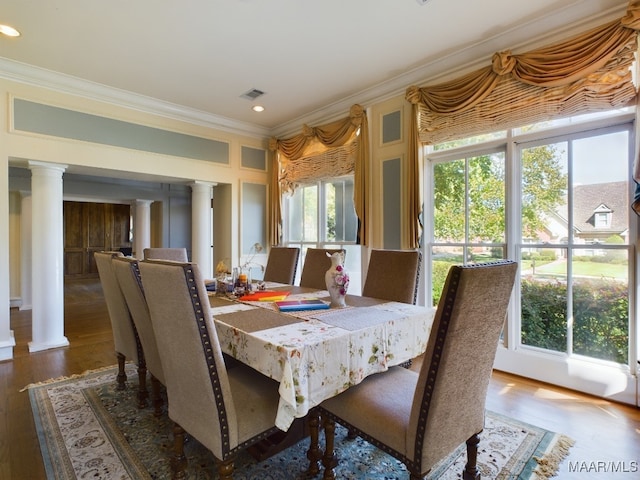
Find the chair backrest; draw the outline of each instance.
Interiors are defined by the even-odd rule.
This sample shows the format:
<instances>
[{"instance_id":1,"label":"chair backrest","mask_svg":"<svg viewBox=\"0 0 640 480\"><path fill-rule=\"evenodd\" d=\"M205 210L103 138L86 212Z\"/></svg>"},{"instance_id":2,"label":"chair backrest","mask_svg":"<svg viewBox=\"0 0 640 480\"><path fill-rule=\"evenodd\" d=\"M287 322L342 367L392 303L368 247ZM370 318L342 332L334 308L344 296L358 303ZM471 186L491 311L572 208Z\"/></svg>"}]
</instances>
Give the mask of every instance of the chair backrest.
<instances>
[{"instance_id":1,"label":"chair backrest","mask_svg":"<svg viewBox=\"0 0 640 480\"><path fill-rule=\"evenodd\" d=\"M263 278L264 280L286 284L293 285L297 269L300 253L300 249L296 247L271 247L268 258Z\"/></svg>"},{"instance_id":2,"label":"chair backrest","mask_svg":"<svg viewBox=\"0 0 640 480\"><path fill-rule=\"evenodd\" d=\"M238 446L238 424L226 369L209 305L209 301L202 277L196 264L146 260L139 263L142 281L165 377L170 418L201 442L218 458L226 458L226 452Z\"/></svg>"},{"instance_id":3,"label":"chair backrest","mask_svg":"<svg viewBox=\"0 0 640 480\"><path fill-rule=\"evenodd\" d=\"M182 262L188 262L188 257L186 248L145 248L143 251L144 259L151 259L168 260Z\"/></svg>"},{"instance_id":4,"label":"chair backrest","mask_svg":"<svg viewBox=\"0 0 640 480\"><path fill-rule=\"evenodd\" d=\"M512 261L499 261L490 263L451 267L448 274L434 320L419 376L411 413L407 442L415 447L415 461L421 461L423 465L432 465L484 428L485 400L501 332L504 324L517 269L517 263Z\"/></svg>"},{"instance_id":5,"label":"chair backrest","mask_svg":"<svg viewBox=\"0 0 640 480\"><path fill-rule=\"evenodd\" d=\"M328 249L308 248L306 252L299 285L302 287L314 288L320 290L326 290L325 275L326 271L331 267L331 260L326 253L332 254L337 251L341 251L346 255L345 249Z\"/></svg>"},{"instance_id":6,"label":"chair backrest","mask_svg":"<svg viewBox=\"0 0 640 480\"><path fill-rule=\"evenodd\" d=\"M107 251L105 252L95 252L94 256L110 319L114 338L115 350L137 364L142 356L141 345L125 299L115 276L112 264L112 258L123 257L122 252Z\"/></svg>"},{"instance_id":7,"label":"chair backrest","mask_svg":"<svg viewBox=\"0 0 640 480\"><path fill-rule=\"evenodd\" d=\"M155 335L150 317L147 303L145 298L140 275L138 260L127 257L113 257L112 264L116 278L118 282L137 330L141 344L144 351L146 366L150 373L164 385L165 380L161 362L158 351Z\"/></svg>"},{"instance_id":8,"label":"chair backrest","mask_svg":"<svg viewBox=\"0 0 640 480\"><path fill-rule=\"evenodd\" d=\"M421 252L417 250L372 250L370 256L366 279L362 292L363 296L377 298L411 304L416 303L421 264Z\"/></svg>"}]
</instances>

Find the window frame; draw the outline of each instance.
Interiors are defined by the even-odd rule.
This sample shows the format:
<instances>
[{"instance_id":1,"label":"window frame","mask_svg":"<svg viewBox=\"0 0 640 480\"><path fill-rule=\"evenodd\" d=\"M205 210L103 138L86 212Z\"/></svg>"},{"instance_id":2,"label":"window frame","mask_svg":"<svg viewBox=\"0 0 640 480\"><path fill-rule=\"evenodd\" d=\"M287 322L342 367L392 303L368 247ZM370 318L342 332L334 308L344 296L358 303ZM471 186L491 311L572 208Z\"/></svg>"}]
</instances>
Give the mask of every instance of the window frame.
<instances>
[{"instance_id":1,"label":"window frame","mask_svg":"<svg viewBox=\"0 0 640 480\"><path fill-rule=\"evenodd\" d=\"M638 217L629 209L629 229L628 258L629 304L629 351L628 366L608 361L542 350L520 344L520 282L518 281L503 334L498 350L495 367L513 373L601 396L603 387L615 392L610 396L626 403L637 404L638 345L640 341L638 322L638 252L635 244L638 238ZM520 258L519 249L525 245L521 242L520 207L520 145L552 143L551 139L572 136L591 136L612 131L628 129L629 133L629 158L633 159L633 146L635 142L635 114L624 111L616 115L570 123L553 128L516 133L519 129L508 130L506 137L479 143L468 144L454 149L436 150L428 146L423 146L425 203L424 208L426 220L423 253L429 274L425 276L425 297L431 305L431 267L433 260L431 253L434 244L432 215L433 209L433 165L442 162L477 156L491 150L504 149L506 153L506 258ZM590 378L592 382L585 382L583 378ZM605 246L598 243L597 248ZM630 195L629 204L633 201ZM630 188L634 183L630 180Z\"/></svg>"}]
</instances>

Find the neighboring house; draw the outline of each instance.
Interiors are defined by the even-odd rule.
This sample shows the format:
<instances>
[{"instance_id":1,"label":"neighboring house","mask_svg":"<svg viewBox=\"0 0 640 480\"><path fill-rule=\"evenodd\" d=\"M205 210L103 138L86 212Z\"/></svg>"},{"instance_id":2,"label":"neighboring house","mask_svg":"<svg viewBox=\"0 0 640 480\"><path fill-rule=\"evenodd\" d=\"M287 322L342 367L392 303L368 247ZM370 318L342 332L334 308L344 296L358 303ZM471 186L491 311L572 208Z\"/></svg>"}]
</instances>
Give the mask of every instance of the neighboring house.
<instances>
[{"instance_id":1,"label":"neighboring house","mask_svg":"<svg viewBox=\"0 0 640 480\"><path fill-rule=\"evenodd\" d=\"M618 235L626 241L628 236L628 215L630 199L628 192L628 181L581 185L575 187L573 193L573 227L574 243L579 244L597 244L606 243L611 236ZM546 218L545 229L538 234L538 241L554 243L563 243L567 241L568 235L568 212L567 203L565 202Z\"/></svg>"}]
</instances>

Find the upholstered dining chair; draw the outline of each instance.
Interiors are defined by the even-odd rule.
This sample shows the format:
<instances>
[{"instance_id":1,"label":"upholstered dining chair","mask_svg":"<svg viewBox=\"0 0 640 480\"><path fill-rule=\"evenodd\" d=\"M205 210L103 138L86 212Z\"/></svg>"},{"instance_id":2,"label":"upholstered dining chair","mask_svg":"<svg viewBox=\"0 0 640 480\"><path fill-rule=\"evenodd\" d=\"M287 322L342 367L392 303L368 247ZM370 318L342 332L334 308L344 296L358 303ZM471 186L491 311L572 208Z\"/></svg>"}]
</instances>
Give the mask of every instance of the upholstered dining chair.
<instances>
[{"instance_id":1,"label":"upholstered dining chair","mask_svg":"<svg viewBox=\"0 0 640 480\"><path fill-rule=\"evenodd\" d=\"M168 260L182 262L188 262L188 257L186 248L145 248L143 251L143 259L151 259Z\"/></svg>"},{"instance_id":2,"label":"upholstered dining chair","mask_svg":"<svg viewBox=\"0 0 640 480\"><path fill-rule=\"evenodd\" d=\"M300 253L300 249L296 247L271 247L267 261L263 277L264 281L269 281L293 285L297 269Z\"/></svg>"},{"instance_id":3,"label":"upholstered dining chair","mask_svg":"<svg viewBox=\"0 0 640 480\"><path fill-rule=\"evenodd\" d=\"M367 274L362 292L363 296L411 304L416 304L421 262L421 252L417 250L381 250L375 249L371 251Z\"/></svg>"},{"instance_id":4,"label":"upholstered dining chair","mask_svg":"<svg viewBox=\"0 0 640 480\"><path fill-rule=\"evenodd\" d=\"M244 365L238 365L231 369L226 368L209 305L209 301L203 280L196 264L146 260L140 263L140 273L166 381L169 417L174 421L174 457L172 461L174 478L185 478L186 458L183 451L185 431L211 451L216 460L220 480L232 480L234 459L237 452L280 430L275 425L279 396L277 382Z\"/></svg>"},{"instance_id":5,"label":"upholstered dining chair","mask_svg":"<svg viewBox=\"0 0 640 480\"><path fill-rule=\"evenodd\" d=\"M142 345L125 299L116 278L112 263L112 258L123 258L123 253L113 251L95 252L94 256L111 323L118 365L117 388L121 390L125 388L127 377L125 371L125 365L127 358L138 366L138 391L137 398L140 409L146 406L148 394L146 387L146 363Z\"/></svg>"},{"instance_id":6,"label":"upholstered dining chair","mask_svg":"<svg viewBox=\"0 0 640 480\"><path fill-rule=\"evenodd\" d=\"M480 432L484 429L486 395L499 339L504 323L517 269L517 263L509 261L450 267L431 331L420 372L395 367L386 372L367 377L363 382L320 404L317 411L324 419L326 448L322 462L325 467L324 480L335 478L333 469L337 462L334 456L335 421L356 430L361 437L406 464L411 480L422 479L435 464L466 442L467 462L463 474L465 480L478 480L480 476L476 463ZM317 452L317 423L310 422L312 442L310 452Z\"/></svg>"},{"instance_id":7,"label":"upholstered dining chair","mask_svg":"<svg viewBox=\"0 0 640 480\"><path fill-rule=\"evenodd\" d=\"M337 251L341 251L346 255L345 249L330 249L308 248L306 253L299 284L302 287L306 287L321 290L326 290L325 275L326 271L331 267L331 260L326 253L332 254Z\"/></svg>"},{"instance_id":8,"label":"upholstered dining chair","mask_svg":"<svg viewBox=\"0 0 640 480\"><path fill-rule=\"evenodd\" d=\"M113 257L112 264L115 275L126 302L138 334L144 353L147 370L151 374L152 400L155 416L161 416L162 410L161 385L166 384L156 342L155 334L151 321L148 308L141 282L138 260L128 257Z\"/></svg>"}]
</instances>

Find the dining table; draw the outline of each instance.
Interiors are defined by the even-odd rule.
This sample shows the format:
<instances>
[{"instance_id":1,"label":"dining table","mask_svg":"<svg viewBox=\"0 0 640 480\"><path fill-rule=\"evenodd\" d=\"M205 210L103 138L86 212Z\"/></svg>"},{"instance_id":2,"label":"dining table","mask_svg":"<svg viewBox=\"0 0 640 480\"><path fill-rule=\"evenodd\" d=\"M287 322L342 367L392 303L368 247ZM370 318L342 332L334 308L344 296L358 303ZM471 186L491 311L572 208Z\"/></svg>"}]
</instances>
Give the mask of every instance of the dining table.
<instances>
[{"instance_id":1,"label":"dining table","mask_svg":"<svg viewBox=\"0 0 640 480\"><path fill-rule=\"evenodd\" d=\"M402 364L424 353L436 309L350 294L346 296L346 307L281 312L275 301L255 300L244 300L210 292L209 296L212 315L222 350L227 355L251 367L278 382L280 398L275 425L286 432L296 418L304 418L313 407L357 384L370 375L386 371L391 367ZM315 299L329 305L330 301L328 291L267 282L264 286L267 292L274 292L274 299L286 295L286 301Z\"/></svg>"}]
</instances>

